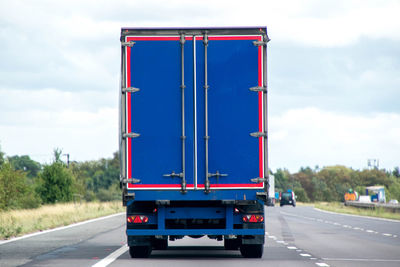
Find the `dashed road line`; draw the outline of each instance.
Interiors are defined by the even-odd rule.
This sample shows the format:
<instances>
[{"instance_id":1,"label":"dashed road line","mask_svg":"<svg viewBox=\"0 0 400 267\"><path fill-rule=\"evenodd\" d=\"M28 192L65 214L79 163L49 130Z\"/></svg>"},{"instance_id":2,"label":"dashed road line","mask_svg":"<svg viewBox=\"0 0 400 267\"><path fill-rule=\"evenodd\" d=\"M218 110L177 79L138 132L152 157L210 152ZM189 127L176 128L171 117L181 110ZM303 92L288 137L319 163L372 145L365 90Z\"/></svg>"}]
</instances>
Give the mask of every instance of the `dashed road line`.
<instances>
[{"instance_id":1,"label":"dashed road line","mask_svg":"<svg viewBox=\"0 0 400 267\"><path fill-rule=\"evenodd\" d=\"M311 257L311 255L306 253L300 253L299 255L303 257Z\"/></svg>"},{"instance_id":2,"label":"dashed road line","mask_svg":"<svg viewBox=\"0 0 400 267\"><path fill-rule=\"evenodd\" d=\"M337 222L329 221L315 218L304 216L292 214L284 212L281 211L280 213L291 216L296 217L302 218L310 220L315 220L319 222L330 224L337 226L341 226L344 228L349 229L353 229L355 230L369 232L367 233L379 234L379 232L375 231L370 229L366 230L360 227L352 226L344 224L343 225ZM399 236L392 234L386 233L382 233L383 236L396 238ZM388 219L384 219L382 220L386 220ZM390 221L392 220L387 220Z\"/></svg>"},{"instance_id":3,"label":"dashed road line","mask_svg":"<svg viewBox=\"0 0 400 267\"><path fill-rule=\"evenodd\" d=\"M322 263L318 262L315 264L321 267L329 267L329 265L325 263Z\"/></svg>"}]
</instances>

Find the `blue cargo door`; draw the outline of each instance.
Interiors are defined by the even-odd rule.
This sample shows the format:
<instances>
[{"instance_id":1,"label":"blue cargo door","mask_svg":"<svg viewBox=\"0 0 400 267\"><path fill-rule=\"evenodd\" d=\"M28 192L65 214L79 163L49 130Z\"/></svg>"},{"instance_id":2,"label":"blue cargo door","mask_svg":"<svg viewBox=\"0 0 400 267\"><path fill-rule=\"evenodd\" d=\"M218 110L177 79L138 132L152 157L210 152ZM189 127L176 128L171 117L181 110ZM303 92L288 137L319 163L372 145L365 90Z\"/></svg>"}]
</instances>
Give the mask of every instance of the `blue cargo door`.
<instances>
[{"instance_id":1,"label":"blue cargo door","mask_svg":"<svg viewBox=\"0 0 400 267\"><path fill-rule=\"evenodd\" d=\"M264 177L263 163L264 159L263 142L263 137L252 137L251 133L263 132L263 93L251 91L251 87L263 86L262 73L262 48L252 42L262 40L262 36L254 36L208 36L207 57L205 57L206 50L204 41L205 37L200 36L196 38L197 127L197 188L204 188L208 177L211 189L249 189L264 188L264 182L252 182L251 178Z\"/></svg>"},{"instance_id":2,"label":"blue cargo door","mask_svg":"<svg viewBox=\"0 0 400 267\"><path fill-rule=\"evenodd\" d=\"M185 128L184 135L182 135L182 54L180 36L127 36L125 42L134 42L131 47L126 47L126 88L139 88L133 92L128 92L126 104L127 131L130 135L127 139L127 169L126 178L131 179L139 179L137 183L128 183L128 189L161 189L178 190L182 189L182 177L184 173L188 189L193 188L194 181L193 168L193 89L193 41L187 36L184 46L184 84L190 90L184 89L184 105L188 105L184 112ZM181 153L184 145L185 152Z\"/></svg>"}]
</instances>

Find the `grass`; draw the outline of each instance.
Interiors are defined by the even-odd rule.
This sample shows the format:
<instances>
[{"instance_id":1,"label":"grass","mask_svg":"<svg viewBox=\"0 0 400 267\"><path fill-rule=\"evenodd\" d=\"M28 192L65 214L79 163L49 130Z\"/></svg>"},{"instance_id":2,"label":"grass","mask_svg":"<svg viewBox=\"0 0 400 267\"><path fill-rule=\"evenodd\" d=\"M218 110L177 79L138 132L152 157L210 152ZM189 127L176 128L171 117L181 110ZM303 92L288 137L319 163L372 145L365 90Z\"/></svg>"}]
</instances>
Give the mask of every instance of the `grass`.
<instances>
[{"instance_id":1,"label":"grass","mask_svg":"<svg viewBox=\"0 0 400 267\"><path fill-rule=\"evenodd\" d=\"M34 232L41 231L71 224L124 211L125 210L120 201L114 202L91 202L79 204L70 203L66 203L50 205L44 205L37 209L13 210L0 212L0 239L6 239Z\"/></svg>"},{"instance_id":2,"label":"grass","mask_svg":"<svg viewBox=\"0 0 400 267\"><path fill-rule=\"evenodd\" d=\"M383 218L389 219L400 220L400 213L395 213L387 211L386 211L382 208L369 209L346 206L342 203L336 202L320 202L318 203L314 203L314 207L323 210L335 212L340 213L356 215Z\"/></svg>"}]
</instances>

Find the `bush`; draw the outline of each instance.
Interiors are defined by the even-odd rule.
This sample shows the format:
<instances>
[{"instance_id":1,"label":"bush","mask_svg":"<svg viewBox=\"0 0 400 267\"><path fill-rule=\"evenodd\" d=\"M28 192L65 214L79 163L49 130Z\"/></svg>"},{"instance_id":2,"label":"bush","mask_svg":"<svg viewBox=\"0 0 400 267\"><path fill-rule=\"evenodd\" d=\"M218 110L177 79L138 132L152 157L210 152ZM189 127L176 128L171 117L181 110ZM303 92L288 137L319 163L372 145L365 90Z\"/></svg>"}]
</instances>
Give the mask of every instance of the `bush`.
<instances>
[{"instance_id":1,"label":"bush","mask_svg":"<svg viewBox=\"0 0 400 267\"><path fill-rule=\"evenodd\" d=\"M19 208L37 208L40 204L40 198L36 195L34 191L31 187L27 182L26 176L24 172L14 170L9 162L5 162L0 167L0 210L5 210Z\"/></svg>"},{"instance_id":2,"label":"bush","mask_svg":"<svg viewBox=\"0 0 400 267\"><path fill-rule=\"evenodd\" d=\"M66 202L73 200L74 186L74 178L71 172L65 167L63 163L59 162L55 162L50 165L46 165L43 170L40 174L37 184L37 191L44 203Z\"/></svg>"},{"instance_id":3,"label":"bush","mask_svg":"<svg viewBox=\"0 0 400 267\"><path fill-rule=\"evenodd\" d=\"M107 189L100 189L96 195L98 199L99 200L103 202L107 201L120 200L121 198L121 190L120 190L118 185L114 184Z\"/></svg>"}]
</instances>

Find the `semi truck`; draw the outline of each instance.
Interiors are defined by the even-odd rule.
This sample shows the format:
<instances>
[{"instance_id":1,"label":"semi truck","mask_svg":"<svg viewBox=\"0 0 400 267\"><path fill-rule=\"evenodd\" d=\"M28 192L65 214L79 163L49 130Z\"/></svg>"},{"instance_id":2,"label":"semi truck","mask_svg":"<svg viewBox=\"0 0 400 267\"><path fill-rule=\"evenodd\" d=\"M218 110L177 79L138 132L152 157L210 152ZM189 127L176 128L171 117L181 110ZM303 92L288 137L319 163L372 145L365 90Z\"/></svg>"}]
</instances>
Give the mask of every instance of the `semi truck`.
<instances>
[{"instance_id":1,"label":"semi truck","mask_svg":"<svg viewBox=\"0 0 400 267\"><path fill-rule=\"evenodd\" d=\"M120 178L123 203L126 207L126 226L127 242L131 258L149 257L153 249L168 249L168 243L188 236L194 238L206 237L222 241L226 250L239 250L244 258L262 258L265 232L265 220L264 207L268 200L267 69L267 44L269 40L266 27L222 27L218 28L121 28L121 47L120 125L119 146L121 163Z\"/></svg>"}]
</instances>

